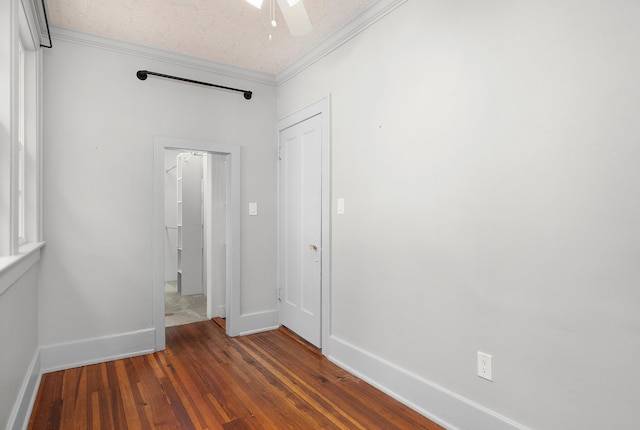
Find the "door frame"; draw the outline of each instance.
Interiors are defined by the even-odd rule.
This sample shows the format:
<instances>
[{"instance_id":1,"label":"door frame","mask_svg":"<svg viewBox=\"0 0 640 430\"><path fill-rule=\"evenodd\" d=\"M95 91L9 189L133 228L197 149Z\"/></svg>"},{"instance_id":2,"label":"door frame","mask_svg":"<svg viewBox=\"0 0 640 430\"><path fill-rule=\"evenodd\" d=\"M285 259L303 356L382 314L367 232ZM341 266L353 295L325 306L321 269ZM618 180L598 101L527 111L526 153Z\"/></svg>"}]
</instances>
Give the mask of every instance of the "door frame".
<instances>
[{"instance_id":1,"label":"door frame","mask_svg":"<svg viewBox=\"0 0 640 430\"><path fill-rule=\"evenodd\" d=\"M332 212L331 185L331 96L329 95L308 106L278 120L277 128L278 134L277 144L280 148L280 132L317 115L322 115L321 126L321 183L322 189L321 206L321 289L321 347L323 355L330 356L331 314L331 220ZM279 211L280 200L280 163L278 169L278 219L281 215ZM278 270L278 289L280 286L280 270ZM280 242L280 232L278 228L278 247ZM278 260L278 267L282 262ZM278 249L278 257L281 251Z\"/></svg>"},{"instance_id":2,"label":"door frame","mask_svg":"<svg viewBox=\"0 0 640 430\"><path fill-rule=\"evenodd\" d=\"M159 351L165 349L166 343L165 335L164 276L165 251L164 230L164 154L165 150L195 151L206 152L228 156L230 160L227 166L227 186L230 191L228 198L227 212L226 285L226 333L230 336L239 336L240 303L240 149L238 145L226 144L169 137L154 136L153 141L153 242L153 306L152 323L155 330L155 350Z\"/></svg>"}]
</instances>

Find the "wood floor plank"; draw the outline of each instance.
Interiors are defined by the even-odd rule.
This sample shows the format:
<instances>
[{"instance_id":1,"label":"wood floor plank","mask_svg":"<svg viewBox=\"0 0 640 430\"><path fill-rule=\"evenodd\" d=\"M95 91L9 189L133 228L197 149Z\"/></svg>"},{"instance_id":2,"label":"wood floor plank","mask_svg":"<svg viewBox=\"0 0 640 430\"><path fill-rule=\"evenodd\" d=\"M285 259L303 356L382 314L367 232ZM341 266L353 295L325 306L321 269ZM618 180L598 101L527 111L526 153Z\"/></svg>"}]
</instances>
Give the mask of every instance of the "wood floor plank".
<instances>
[{"instance_id":1,"label":"wood floor plank","mask_svg":"<svg viewBox=\"0 0 640 430\"><path fill-rule=\"evenodd\" d=\"M140 402L142 402L143 411L151 428L158 429L171 429L176 427L172 425L176 420L175 414L168 401L167 396L162 383L162 374L158 368L156 355L151 354L146 356L145 355L143 360L138 360L132 361L139 375L137 385L140 395Z\"/></svg>"},{"instance_id":2,"label":"wood floor plank","mask_svg":"<svg viewBox=\"0 0 640 430\"><path fill-rule=\"evenodd\" d=\"M340 427L347 424L350 428L363 428L359 423L351 419L347 413L339 406L334 402L320 396L310 383L300 377L288 366L279 361L272 359L267 352L262 349L254 342L246 345L248 351L253 351L254 360L260 365L256 368L264 373L265 378L273 377L275 381L288 381L287 385L283 384L278 387L283 394L288 391L291 395L286 397L292 406L298 409L309 409L306 414L310 415L314 413L320 415L314 419L320 421L324 418L328 419L333 426Z\"/></svg>"},{"instance_id":3,"label":"wood floor plank","mask_svg":"<svg viewBox=\"0 0 640 430\"><path fill-rule=\"evenodd\" d=\"M233 338L224 335L224 319L166 328L167 349L161 352L47 374L43 376L29 424L29 430L53 429L215 429L219 430L252 429L420 429L437 430L441 427L330 362L316 348L286 329Z\"/></svg>"},{"instance_id":4,"label":"wood floor plank","mask_svg":"<svg viewBox=\"0 0 640 430\"><path fill-rule=\"evenodd\" d=\"M119 360L114 363L116 373L120 382L120 390L122 398L125 419L128 425L135 429L142 428L149 429L148 425L144 426L139 417L137 411L136 403L134 397L133 389L126 367L132 362L124 360ZM147 424L145 420L143 424Z\"/></svg>"}]
</instances>

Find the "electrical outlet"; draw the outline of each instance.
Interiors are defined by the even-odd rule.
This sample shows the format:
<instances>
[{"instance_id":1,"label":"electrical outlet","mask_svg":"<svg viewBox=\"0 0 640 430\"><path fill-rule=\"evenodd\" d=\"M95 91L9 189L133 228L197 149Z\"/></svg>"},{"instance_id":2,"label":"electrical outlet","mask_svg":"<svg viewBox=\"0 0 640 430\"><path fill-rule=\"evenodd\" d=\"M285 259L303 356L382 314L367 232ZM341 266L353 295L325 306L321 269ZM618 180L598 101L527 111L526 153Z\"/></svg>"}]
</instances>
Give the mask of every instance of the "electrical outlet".
<instances>
[{"instance_id":1,"label":"electrical outlet","mask_svg":"<svg viewBox=\"0 0 640 430\"><path fill-rule=\"evenodd\" d=\"M479 376L492 382L492 355L491 355L478 351L477 354L477 372Z\"/></svg>"}]
</instances>

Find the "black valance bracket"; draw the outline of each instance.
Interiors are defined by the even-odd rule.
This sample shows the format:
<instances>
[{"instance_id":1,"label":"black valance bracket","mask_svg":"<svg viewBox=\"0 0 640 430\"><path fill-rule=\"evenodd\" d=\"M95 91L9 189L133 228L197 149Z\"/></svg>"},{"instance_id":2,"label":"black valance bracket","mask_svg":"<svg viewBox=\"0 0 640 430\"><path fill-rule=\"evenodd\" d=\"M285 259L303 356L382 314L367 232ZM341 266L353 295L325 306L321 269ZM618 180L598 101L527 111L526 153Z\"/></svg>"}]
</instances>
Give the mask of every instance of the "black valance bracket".
<instances>
[{"instance_id":1,"label":"black valance bracket","mask_svg":"<svg viewBox=\"0 0 640 430\"><path fill-rule=\"evenodd\" d=\"M145 70L139 70L136 74L137 78L141 80L146 80L149 74L150 75L181 81L201 85L208 86L231 91L241 92L246 100L250 100L252 97L252 91L245 90L223 86L200 81L193 80L159 73L149 71Z\"/></svg>"}]
</instances>

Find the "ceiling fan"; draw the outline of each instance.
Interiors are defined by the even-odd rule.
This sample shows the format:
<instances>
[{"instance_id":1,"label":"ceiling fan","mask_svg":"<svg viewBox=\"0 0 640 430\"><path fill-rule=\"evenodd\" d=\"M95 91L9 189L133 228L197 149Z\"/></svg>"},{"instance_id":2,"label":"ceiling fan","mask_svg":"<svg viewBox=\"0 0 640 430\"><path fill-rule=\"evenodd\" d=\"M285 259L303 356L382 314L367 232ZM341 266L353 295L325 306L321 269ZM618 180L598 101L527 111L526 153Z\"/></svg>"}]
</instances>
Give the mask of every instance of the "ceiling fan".
<instances>
[{"instance_id":1,"label":"ceiling fan","mask_svg":"<svg viewBox=\"0 0 640 430\"><path fill-rule=\"evenodd\" d=\"M302 0L276 0L279 6L292 36L297 36L306 34L311 31L312 26ZM263 0L245 0L258 9L262 8ZM272 25L275 26L275 21L272 17Z\"/></svg>"}]
</instances>

